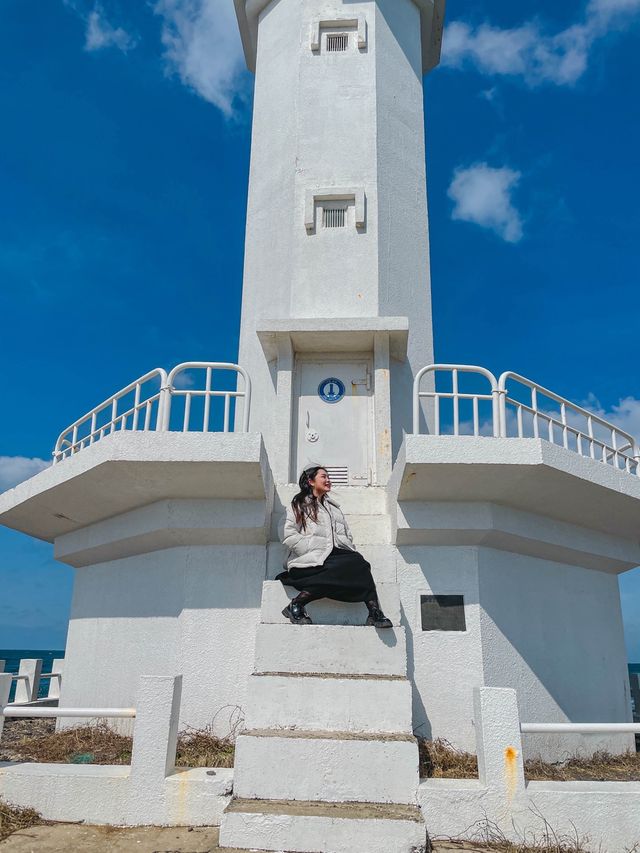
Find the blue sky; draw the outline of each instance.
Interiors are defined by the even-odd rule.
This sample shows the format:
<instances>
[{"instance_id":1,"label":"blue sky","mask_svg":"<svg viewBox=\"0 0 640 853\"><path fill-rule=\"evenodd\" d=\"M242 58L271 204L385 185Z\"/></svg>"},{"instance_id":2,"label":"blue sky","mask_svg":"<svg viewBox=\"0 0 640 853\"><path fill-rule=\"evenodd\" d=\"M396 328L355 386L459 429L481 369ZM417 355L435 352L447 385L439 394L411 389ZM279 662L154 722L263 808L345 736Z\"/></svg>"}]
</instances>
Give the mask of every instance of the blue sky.
<instances>
[{"instance_id":1,"label":"blue sky","mask_svg":"<svg viewBox=\"0 0 640 853\"><path fill-rule=\"evenodd\" d=\"M162 0L155 2L3 0L0 10L0 313L4 382L0 442L0 489L41 469L61 428L149 368L191 360L235 360L237 353L250 130L252 77L245 71L230 0ZM636 195L640 180L640 119L639 78L640 0L519 0L449 0L443 65L426 79L425 97L436 359L484 365L497 372L514 369L576 401L585 401L640 436L637 305L640 216ZM71 592L72 570L53 562L51 546L0 529L0 647L63 647ZM640 571L631 572L620 580L630 659L640 661Z\"/></svg>"}]
</instances>

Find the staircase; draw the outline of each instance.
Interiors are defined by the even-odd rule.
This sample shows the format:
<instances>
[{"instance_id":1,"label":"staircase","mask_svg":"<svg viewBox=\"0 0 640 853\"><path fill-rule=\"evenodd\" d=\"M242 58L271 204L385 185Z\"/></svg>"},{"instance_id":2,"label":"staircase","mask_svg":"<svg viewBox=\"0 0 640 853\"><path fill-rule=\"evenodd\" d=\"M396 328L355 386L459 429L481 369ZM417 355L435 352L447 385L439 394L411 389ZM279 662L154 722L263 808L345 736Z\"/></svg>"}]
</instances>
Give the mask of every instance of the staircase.
<instances>
[{"instance_id":1,"label":"staircase","mask_svg":"<svg viewBox=\"0 0 640 853\"><path fill-rule=\"evenodd\" d=\"M416 853L425 849L426 829L417 802L418 752L411 725L411 687L406 675L406 645L404 628L400 626L400 602L384 489L349 488L334 496L347 515L357 547L371 563L383 608L395 627L379 631L363 625L368 614L364 605L326 601L313 602L307 608L315 623L310 626L293 626L280 614L292 595L277 581L264 582L254 673L250 678L249 701L244 730L237 740L234 775L234 797L224 813L219 842L222 847L297 853ZM271 578L282 568L282 555L274 528L268 569ZM283 506L291 499L293 491L287 487L278 492Z\"/></svg>"}]
</instances>

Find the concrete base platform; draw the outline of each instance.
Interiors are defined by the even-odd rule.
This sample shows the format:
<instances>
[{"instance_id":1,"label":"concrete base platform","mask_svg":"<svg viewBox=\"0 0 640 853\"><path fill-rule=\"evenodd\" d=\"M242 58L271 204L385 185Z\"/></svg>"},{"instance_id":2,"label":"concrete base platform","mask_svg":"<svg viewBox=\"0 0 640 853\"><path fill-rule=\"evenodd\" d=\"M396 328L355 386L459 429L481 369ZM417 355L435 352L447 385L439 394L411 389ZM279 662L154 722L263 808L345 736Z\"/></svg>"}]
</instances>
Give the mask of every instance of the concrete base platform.
<instances>
[{"instance_id":1,"label":"concrete base platform","mask_svg":"<svg viewBox=\"0 0 640 853\"><path fill-rule=\"evenodd\" d=\"M369 677L351 678L337 676L261 675L253 675L249 679L248 695L253 698L247 710L245 722L248 729L265 729L282 727L283 709L286 709L286 725L291 729L360 732L390 732L411 734L411 685L408 679L400 678Z\"/></svg>"},{"instance_id":2,"label":"concrete base platform","mask_svg":"<svg viewBox=\"0 0 640 853\"><path fill-rule=\"evenodd\" d=\"M272 851L288 850L297 853L353 853L357 850L369 853L416 853L425 849L426 831L419 808L409 805L384 805L373 803L350 803L332 804L312 802L289 802L233 799L225 813L225 821L220 834L220 843L233 845L237 849L240 844L251 848Z\"/></svg>"},{"instance_id":3,"label":"concrete base platform","mask_svg":"<svg viewBox=\"0 0 640 853\"><path fill-rule=\"evenodd\" d=\"M237 797L249 799L288 799L337 802L415 803L418 781L418 744L411 735L373 734L360 736L348 733L298 732L283 730L263 730L244 733L237 738L234 771L234 792Z\"/></svg>"}]
</instances>

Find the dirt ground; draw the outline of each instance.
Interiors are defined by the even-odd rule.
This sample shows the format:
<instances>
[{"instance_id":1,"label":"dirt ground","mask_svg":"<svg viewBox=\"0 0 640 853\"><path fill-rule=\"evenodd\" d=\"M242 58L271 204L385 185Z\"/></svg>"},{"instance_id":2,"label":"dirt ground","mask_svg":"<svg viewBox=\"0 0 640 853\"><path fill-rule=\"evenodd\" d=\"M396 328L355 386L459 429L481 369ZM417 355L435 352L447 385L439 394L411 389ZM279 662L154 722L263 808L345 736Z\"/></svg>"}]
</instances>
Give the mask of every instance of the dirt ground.
<instances>
[{"instance_id":1,"label":"dirt ground","mask_svg":"<svg viewBox=\"0 0 640 853\"><path fill-rule=\"evenodd\" d=\"M108 853L187 853L244 853L237 850L233 851L218 846L218 827L196 827L192 829L176 827L164 828L158 827L121 828L63 824L48 826L37 826L18 831L0 843L0 853ZM457 850L469 853L483 853L487 848L461 845L457 843L434 844L434 853L452 853Z\"/></svg>"}]
</instances>

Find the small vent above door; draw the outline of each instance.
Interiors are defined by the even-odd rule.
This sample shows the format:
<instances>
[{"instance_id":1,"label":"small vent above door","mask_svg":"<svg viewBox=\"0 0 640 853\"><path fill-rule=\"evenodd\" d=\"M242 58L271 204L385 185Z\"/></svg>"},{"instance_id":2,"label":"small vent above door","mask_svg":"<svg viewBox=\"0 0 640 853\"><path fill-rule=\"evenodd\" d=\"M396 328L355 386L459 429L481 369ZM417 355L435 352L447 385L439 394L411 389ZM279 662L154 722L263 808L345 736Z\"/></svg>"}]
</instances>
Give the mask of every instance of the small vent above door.
<instances>
[{"instance_id":1,"label":"small vent above door","mask_svg":"<svg viewBox=\"0 0 640 853\"><path fill-rule=\"evenodd\" d=\"M325 206L323 209L323 228L344 228L346 224L346 211L345 207L329 207Z\"/></svg>"},{"instance_id":2,"label":"small vent above door","mask_svg":"<svg viewBox=\"0 0 640 853\"><path fill-rule=\"evenodd\" d=\"M345 485L349 485L349 474L348 467L327 467L326 469L332 484L336 486Z\"/></svg>"},{"instance_id":3,"label":"small vent above door","mask_svg":"<svg viewBox=\"0 0 640 853\"><path fill-rule=\"evenodd\" d=\"M327 34L326 39L326 48L327 52L345 52L348 48L349 37L347 33L342 33L340 34Z\"/></svg>"}]
</instances>

